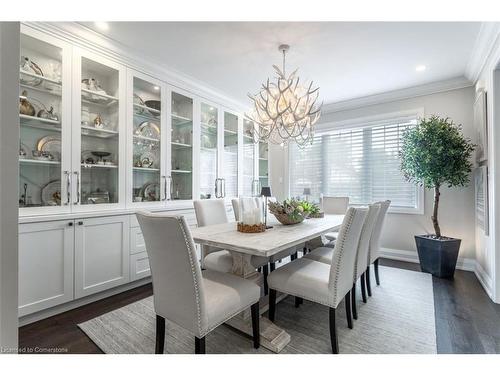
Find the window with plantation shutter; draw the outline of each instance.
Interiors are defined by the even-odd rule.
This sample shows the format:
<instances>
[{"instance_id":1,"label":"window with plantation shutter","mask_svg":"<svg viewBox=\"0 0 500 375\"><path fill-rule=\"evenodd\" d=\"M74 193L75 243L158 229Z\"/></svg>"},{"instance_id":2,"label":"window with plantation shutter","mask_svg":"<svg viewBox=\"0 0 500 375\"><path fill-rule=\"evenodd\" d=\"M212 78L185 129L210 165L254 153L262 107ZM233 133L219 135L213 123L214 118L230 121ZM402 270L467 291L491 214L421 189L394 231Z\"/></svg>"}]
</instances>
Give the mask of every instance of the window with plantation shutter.
<instances>
[{"instance_id":1,"label":"window with plantation shutter","mask_svg":"<svg viewBox=\"0 0 500 375\"><path fill-rule=\"evenodd\" d=\"M402 136L405 130L417 124L417 115L391 118L374 122L360 122L338 130L334 129L318 133L315 137L312 144L304 148L300 148L296 145L289 145L289 181L290 197L303 196L304 188L310 188L312 200L318 200L321 194L331 196L348 196L352 205L365 205L377 201L391 199L391 211L412 212L421 212L423 189L405 181L400 170L399 157Z\"/></svg>"}]
</instances>

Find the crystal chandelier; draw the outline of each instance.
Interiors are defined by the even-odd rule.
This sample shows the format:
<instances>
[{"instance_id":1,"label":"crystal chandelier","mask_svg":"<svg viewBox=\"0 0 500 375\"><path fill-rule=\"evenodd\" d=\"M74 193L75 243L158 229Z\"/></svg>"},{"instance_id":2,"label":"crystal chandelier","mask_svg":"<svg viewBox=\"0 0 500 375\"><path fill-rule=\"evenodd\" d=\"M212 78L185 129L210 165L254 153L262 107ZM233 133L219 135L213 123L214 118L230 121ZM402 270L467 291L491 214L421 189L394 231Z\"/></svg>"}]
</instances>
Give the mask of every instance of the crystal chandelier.
<instances>
[{"instance_id":1,"label":"crystal chandelier","mask_svg":"<svg viewBox=\"0 0 500 375\"><path fill-rule=\"evenodd\" d=\"M280 45L279 49L283 54L283 66L282 70L274 64L273 66L277 74L277 81L271 83L268 77L266 84L262 85L261 91L255 95L248 95L253 102L253 108L250 114L246 114L247 119L255 123L253 134L255 142L270 142L276 144L286 145L294 141L301 147L312 143L314 131L314 124L319 120L322 104L317 104L319 93L319 87L313 89L313 82L302 86L296 70L287 77L285 69L285 61L286 53L289 49L289 45Z\"/></svg>"}]
</instances>

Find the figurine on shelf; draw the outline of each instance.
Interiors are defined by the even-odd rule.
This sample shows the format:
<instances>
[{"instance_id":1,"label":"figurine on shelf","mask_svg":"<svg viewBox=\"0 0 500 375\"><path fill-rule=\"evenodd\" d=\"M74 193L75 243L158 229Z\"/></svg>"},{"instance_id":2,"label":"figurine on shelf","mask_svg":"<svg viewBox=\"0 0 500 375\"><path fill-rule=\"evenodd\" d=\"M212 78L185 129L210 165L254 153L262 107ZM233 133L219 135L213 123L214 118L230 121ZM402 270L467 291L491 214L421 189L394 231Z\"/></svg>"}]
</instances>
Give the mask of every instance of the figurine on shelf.
<instances>
[{"instance_id":1,"label":"figurine on shelf","mask_svg":"<svg viewBox=\"0 0 500 375\"><path fill-rule=\"evenodd\" d=\"M59 119L58 115L55 113L54 114L54 109L51 105L49 110L44 109L46 108L40 110L37 114L37 117L51 120L56 121L60 120Z\"/></svg>"},{"instance_id":2,"label":"figurine on shelf","mask_svg":"<svg viewBox=\"0 0 500 375\"><path fill-rule=\"evenodd\" d=\"M34 106L29 102L27 98L28 94L26 90L24 90L23 89L21 97L20 95L19 113L24 115L33 116L34 116L36 111L35 110Z\"/></svg>"},{"instance_id":3,"label":"figurine on shelf","mask_svg":"<svg viewBox=\"0 0 500 375\"><path fill-rule=\"evenodd\" d=\"M97 129L103 129L104 127L104 123L102 119L101 114L97 114L97 115L93 122L94 122L94 127Z\"/></svg>"}]
</instances>

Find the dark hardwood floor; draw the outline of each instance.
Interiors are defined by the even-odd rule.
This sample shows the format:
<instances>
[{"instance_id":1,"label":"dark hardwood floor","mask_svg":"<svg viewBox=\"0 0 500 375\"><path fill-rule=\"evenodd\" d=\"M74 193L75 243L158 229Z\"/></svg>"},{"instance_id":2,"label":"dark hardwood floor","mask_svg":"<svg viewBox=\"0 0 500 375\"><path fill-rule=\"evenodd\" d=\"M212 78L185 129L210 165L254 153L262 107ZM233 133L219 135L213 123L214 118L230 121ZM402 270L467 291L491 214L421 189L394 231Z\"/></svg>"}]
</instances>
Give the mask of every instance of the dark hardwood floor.
<instances>
[{"instance_id":1,"label":"dark hardwood floor","mask_svg":"<svg viewBox=\"0 0 500 375\"><path fill-rule=\"evenodd\" d=\"M455 278L451 280L433 278L437 344L438 353L500 353L500 306L493 303L485 293L473 272L456 271ZM19 333L20 348L30 348L37 353L37 348L62 348L61 352L74 353L103 353L78 327L78 324L103 314L152 295L151 283L140 287L52 317L20 328ZM381 265L419 271L419 264L382 259ZM383 284L383 272L381 272L381 281Z\"/></svg>"}]
</instances>

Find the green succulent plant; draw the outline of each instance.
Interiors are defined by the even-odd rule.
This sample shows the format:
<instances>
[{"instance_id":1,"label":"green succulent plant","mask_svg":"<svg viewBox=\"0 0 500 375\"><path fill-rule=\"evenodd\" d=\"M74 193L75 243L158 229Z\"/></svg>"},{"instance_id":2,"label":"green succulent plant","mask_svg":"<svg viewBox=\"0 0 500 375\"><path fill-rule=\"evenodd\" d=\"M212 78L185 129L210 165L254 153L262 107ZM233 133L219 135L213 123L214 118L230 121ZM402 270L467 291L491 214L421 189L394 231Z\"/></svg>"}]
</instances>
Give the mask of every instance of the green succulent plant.
<instances>
[{"instance_id":1,"label":"green succulent plant","mask_svg":"<svg viewBox=\"0 0 500 375\"><path fill-rule=\"evenodd\" d=\"M319 207L313 203L303 200L298 200L293 198L291 199L285 199L282 203L278 202L269 202L268 204L270 212L274 214L287 214L290 218L295 219L299 218L299 216L306 217L313 213L319 212Z\"/></svg>"},{"instance_id":2,"label":"green succulent plant","mask_svg":"<svg viewBox=\"0 0 500 375\"><path fill-rule=\"evenodd\" d=\"M406 180L428 188L434 188L434 202L433 213L431 217L436 237L440 239L441 233L438 218L438 212L441 186L451 187L464 186L469 183L472 165L470 158L476 146L468 139L463 136L461 125L457 125L450 119L433 115L427 118L420 119L416 127L409 128L403 135L400 154L401 164L401 170Z\"/></svg>"}]
</instances>

